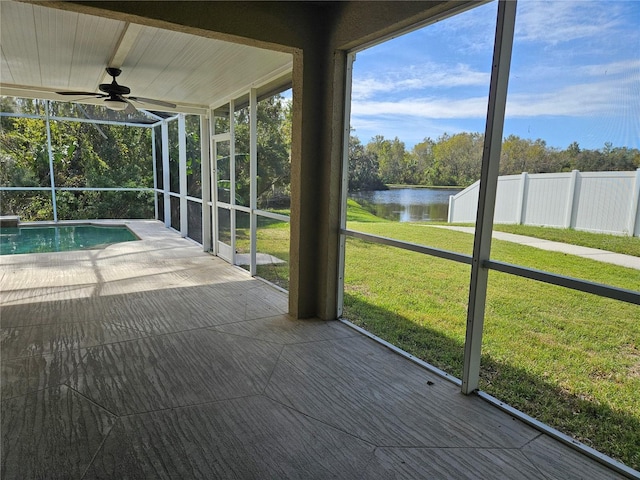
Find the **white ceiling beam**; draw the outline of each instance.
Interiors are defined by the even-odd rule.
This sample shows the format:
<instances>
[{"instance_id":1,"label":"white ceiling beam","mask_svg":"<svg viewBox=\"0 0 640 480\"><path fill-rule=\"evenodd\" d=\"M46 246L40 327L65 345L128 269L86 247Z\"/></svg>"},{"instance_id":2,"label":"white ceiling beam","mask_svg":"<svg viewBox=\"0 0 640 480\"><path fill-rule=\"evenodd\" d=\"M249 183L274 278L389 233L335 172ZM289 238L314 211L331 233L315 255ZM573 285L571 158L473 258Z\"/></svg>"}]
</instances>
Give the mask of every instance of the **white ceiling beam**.
<instances>
[{"instance_id":1,"label":"white ceiling beam","mask_svg":"<svg viewBox=\"0 0 640 480\"><path fill-rule=\"evenodd\" d=\"M136 41L138 36L143 29L142 25L127 23L127 24L110 59L108 67L121 68L127 56L133 47Z\"/></svg>"}]
</instances>

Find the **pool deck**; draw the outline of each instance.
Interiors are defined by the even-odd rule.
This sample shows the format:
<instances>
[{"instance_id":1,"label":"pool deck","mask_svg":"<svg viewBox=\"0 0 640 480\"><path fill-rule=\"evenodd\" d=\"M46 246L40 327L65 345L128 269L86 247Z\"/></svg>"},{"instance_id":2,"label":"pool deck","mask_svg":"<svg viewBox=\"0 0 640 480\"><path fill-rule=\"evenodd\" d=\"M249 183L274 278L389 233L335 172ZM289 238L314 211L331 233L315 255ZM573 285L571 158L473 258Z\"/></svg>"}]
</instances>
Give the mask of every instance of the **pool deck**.
<instances>
[{"instance_id":1,"label":"pool deck","mask_svg":"<svg viewBox=\"0 0 640 480\"><path fill-rule=\"evenodd\" d=\"M287 317L287 295L202 250L200 246L153 221L130 221L126 224L142 239L97 250L0 256L1 396L1 479L274 478L415 479L608 479L624 477L515 418L478 397L462 395L457 386L428 371L342 323L313 320L296 321Z\"/></svg>"}]
</instances>

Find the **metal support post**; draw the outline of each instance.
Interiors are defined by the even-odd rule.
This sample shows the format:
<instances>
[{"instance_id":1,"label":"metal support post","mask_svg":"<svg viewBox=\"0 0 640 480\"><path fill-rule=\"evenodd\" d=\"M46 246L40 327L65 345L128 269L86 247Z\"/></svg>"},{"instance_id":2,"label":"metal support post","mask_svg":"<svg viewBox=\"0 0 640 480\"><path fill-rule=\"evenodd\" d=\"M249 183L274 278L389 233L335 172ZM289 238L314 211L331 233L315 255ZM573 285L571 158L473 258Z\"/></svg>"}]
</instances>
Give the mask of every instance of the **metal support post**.
<instances>
[{"instance_id":1,"label":"metal support post","mask_svg":"<svg viewBox=\"0 0 640 480\"><path fill-rule=\"evenodd\" d=\"M56 191L55 186L53 155L51 135L50 120L50 101L46 100L45 102L46 112L46 123L47 143L49 162L50 182L52 201L53 218L54 222L58 222L57 207Z\"/></svg>"},{"instance_id":2,"label":"metal support post","mask_svg":"<svg viewBox=\"0 0 640 480\"><path fill-rule=\"evenodd\" d=\"M153 191L154 199L154 219L157 220L158 218L158 198L157 191L158 187L157 168L157 164L156 137L155 128L151 128L151 134L152 156L153 184L154 192Z\"/></svg>"},{"instance_id":3,"label":"metal support post","mask_svg":"<svg viewBox=\"0 0 640 480\"><path fill-rule=\"evenodd\" d=\"M250 126L249 130L250 136L250 146L249 150L250 158L250 207L251 211L250 216L250 275L255 276L257 272L257 216L256 212L257 208L257 110L258 106L257 101L257 93L256 89L251 89L249 102L250 114Z\"/></svg>"},{"instance_id":4,"label":"metal support post","mask_svg":"<svg viewBox=\"0 0 640 480\"><path fill-rule=\"evenodd\" d=\"M164 223L167 228L171 227L171 204L169 192L170 188L169 154L169 145L168 124L167 120L163 120L161 125L162 145L163 178L164 218Z\"/></svg>"},{"instance_id":5,"label":"metal support post","mask_svg":"<svg viewBox=\"0 0 640 480\"><path fill-rule=\"evenodd\" d=\"M188 236L188 224L187 185L187 173L186 130L186 121L184 113L178 116L178 131L179 173L179 187L180 195L179 199L180 205L180 232L183 237Z\"/></svg>"},{"instance_id":6,"label":"metal support post","mask_svg":"<svg viewBox=\"0 0 640 480\"><path fill-rule=\"evenodd\" d=\"M212 250L213 243L212 234L212 211L213 207L211 187L211 168L210 147L211 139L209 121L210 115L200 115L200 133L201 165L202 205L202 245L205 252Z\"/></svg>"},{"instance_id":7,"label":"metal support post","mask_svg":"<svg viewBox=\"0 0 640 480\"><path fill-rule=\"evenodd\" d=\"M230 143L229 147L230 185L230 198L229 202L232 206L229 211L230 213L230 239L231 255L229 260L232 265L236 265L236 211L235 207L236 203L236 168L235 160L236 156L235 151L236 140L235 135L235 101L231 100L229 104L229 115Z\"/></svg>"},{"instance_id":8,"label":"metal support post","mask_svg":"<svg viewBox=\"0 0 640 480\"><path fill-rule=\"evenodd\" d=\"M340 230L339 239L338 270L336 318L340 318L343 312L344 294L344 277L346 257L346 235L342 232L346 227L348 189L349 155L349 144L351 132L350 124L351 108L352 84L353 64L356 59L356 53L348 53L346 57L345 82L344 119L342 141L342 174L341 197Z\"/></svg>"},{"instance_id":9,"label":"metal support post","mask_svg":"<svg viewBox=\"0 0 640 480\"><path fill-rule=\"evenodd\" d=\"M483 328L488 276L488 270L484 264L490 257L491 242L504 120L517 2L513 0L499 0L488 107L484 144L472 264L463 365L462 392L468 394L478 389Z\"/></svg>"}]
</instances>

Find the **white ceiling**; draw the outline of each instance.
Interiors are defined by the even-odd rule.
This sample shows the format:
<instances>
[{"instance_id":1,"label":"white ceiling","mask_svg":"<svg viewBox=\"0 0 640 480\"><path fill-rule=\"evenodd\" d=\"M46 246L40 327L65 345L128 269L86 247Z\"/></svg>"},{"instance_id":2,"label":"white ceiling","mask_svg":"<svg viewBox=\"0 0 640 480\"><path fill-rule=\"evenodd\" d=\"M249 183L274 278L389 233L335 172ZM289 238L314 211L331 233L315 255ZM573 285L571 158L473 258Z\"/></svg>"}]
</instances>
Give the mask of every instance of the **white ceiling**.
<instances>
[{"instance_id":1,"label":"white ceiling","mask_svg":"<svg viewBox=\"0 0 640 480\"><path fill-rule=\"evenodd\" d=\"M249 86L256 86L277 74L284 78L290 76L292 60L290 54L216 40L198 36L40 6L4 0L0 0L0 94L64 100L71 100L75 97L63 97L50 93L64 90L98 92L98 84L112 81L105 71L107 65L123 69L117 83L131 87L131 95L167 101L178 105L177 110L186 112L209 106Z\"/></svg>"}]
</instances>

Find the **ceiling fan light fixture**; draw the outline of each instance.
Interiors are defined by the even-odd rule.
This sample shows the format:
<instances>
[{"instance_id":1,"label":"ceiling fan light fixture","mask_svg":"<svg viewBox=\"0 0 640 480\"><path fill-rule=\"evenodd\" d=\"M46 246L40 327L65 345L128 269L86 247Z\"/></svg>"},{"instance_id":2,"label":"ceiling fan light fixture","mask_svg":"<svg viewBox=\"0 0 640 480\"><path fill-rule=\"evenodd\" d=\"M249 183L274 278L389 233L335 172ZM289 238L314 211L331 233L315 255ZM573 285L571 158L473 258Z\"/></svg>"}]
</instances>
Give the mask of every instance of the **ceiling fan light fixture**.
<instances>
[{"instance_id":1,"label":"ceiling fan light fixture","mask_svg":"<svg viewBox=\"0 0 640 480\"><path fill-rule=\"evenodd\" d=\"M104 103L107 108L111 110L118 111L122 111L126 109L128 105L128 103L127 102L120 99L114 98L105 98Z\"/></svg>"}]
</instances>

